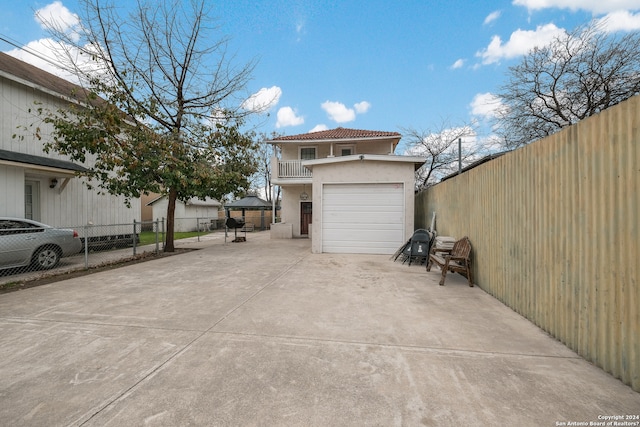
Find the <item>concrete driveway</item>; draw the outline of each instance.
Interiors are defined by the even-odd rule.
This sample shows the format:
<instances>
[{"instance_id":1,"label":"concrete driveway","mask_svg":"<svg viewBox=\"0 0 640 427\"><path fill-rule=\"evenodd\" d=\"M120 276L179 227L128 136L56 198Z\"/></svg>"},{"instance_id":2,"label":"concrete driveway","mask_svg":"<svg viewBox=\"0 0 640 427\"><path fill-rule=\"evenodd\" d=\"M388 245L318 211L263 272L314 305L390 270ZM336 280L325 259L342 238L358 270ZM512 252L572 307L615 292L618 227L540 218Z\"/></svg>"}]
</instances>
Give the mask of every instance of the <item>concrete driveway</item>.
<instances>
[{"instance_id":1,"label":"concrete driveway","mask_svg":"<svg viewBox=\"0 0 640 427\"><path fill-rule=\"evenodd\" d=\"M11 293L0 295L0 424L43 426L81 425L88 426L368 426L499 426L555 426L571 422L606 422L604 417L640 414L640 394L590 364L476 286L470 289L461 275L450 275L445 287L438 286L439 272L393 262L386 256L311 254L309 240L270 240L268 232L248 233L246 243L225 243L219 240L195 244L200 250Z\"/></svg>"}]
</instances>

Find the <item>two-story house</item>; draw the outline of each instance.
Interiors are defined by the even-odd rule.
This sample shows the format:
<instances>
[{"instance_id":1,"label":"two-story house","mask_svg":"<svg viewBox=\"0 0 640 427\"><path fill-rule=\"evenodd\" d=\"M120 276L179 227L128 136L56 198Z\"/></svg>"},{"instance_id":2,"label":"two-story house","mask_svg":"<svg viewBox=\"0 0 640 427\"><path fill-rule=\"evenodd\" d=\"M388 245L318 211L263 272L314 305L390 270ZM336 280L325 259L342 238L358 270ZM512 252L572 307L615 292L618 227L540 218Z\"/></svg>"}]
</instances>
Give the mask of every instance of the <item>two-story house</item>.
<instances>
[{"instance_id":1,"label":"two-story house","mask_svg":"<svg viewBox=\"0 0 640 427\"><path fill-rule=\"evenodd\" d=\"M329 130L275 138L269 141L280 154L272 159L272 183L281 187L281 223L272 224L272 238L291 238L308 237L312 239L312 252L317 253L354 253L393 254L414 232L414 197L415 171L426 161L423 157L394 155L401 136L398 132L390 132L337 128Z\"/></svg>"},{"instance_id":2,"label":"two-story house","mask_svg":"<svg viewBox=\"0 0 640 427\"><path fill-rule=\"evenodd\" d=\"M130 224L134 220L140 221L141 213L140 203L134 201L130 208L126 206L123 197L99 193L97 189L89 189L75 173L83 171L90 163L78 164L55 152L45 153L43 145L51 136L51 129L36 112L38 108L54 110L67 107L74 99L74 93L82 93L82 88L32 65L0 52L0 152L0 215L32 219L56 226L77 226L87 224ZM41 139L34 135L36 126L40 128Z\"/></svg>"}]
</instances>

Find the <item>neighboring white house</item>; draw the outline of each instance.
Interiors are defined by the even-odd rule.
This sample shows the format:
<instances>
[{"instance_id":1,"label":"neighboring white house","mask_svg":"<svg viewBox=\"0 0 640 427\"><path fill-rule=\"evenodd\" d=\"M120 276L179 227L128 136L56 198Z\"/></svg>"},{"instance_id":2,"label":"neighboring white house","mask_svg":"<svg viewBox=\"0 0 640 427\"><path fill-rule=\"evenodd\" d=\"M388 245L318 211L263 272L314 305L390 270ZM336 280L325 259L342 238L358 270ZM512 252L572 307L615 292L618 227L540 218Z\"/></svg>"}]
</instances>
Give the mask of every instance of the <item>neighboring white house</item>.
<instances>
[{"instance_id":1,"label":"neighboring white house","mask_svg":"<svg viewBox=\"0 0 640 427\"><path fill-rule=\"evenodd\" d=\"M200 230L218 226L218 221L220 209L222 205L219 201L209 198L203 200L193 197L186 202L176 201L174 230L176 232L184 232ZM167 214L168 200L167 196L161 196L147 203L152 207L154 220L165 218Z\"/></svg>"},{"instance_id":2,"label":"neighboring white house","mask_svg":"<svg viewBox=\"0 0 640 427\"><path fill-rule=\"evenodd\" d=\"M394 151L401 137L400 133L339 128L331 130L275 138L269 142L279 150L280 156L272 159L272 183L282 188L281 223L271 225L272 238L311 237L313 252L392 254L414 233L414 197L415 171L426 161L423 157L394 155Z\"/></svg>"},{"instance_id":3,"label":"neighboring white house","mask_svg":"<svg viewBox=\"0 0 640 427\"><path fill-rule=\"evenodd\" d=\"M141 219L140 202L134 199L128 209L123 197L99 194L97 190L89 190L74 173L88 166L71 162L65 157L53 152L47 154L43 150L43 145L50 136L50 129L35 112L39 107L53 109L66 107L73 93L82 88L4 53L0 54L0 160L0 216L9 216L33 219L55 226L78 226L88 224L130 224ZM35 127L40 127L41 141L33 135Z\"/></svg>"}]
</instances>

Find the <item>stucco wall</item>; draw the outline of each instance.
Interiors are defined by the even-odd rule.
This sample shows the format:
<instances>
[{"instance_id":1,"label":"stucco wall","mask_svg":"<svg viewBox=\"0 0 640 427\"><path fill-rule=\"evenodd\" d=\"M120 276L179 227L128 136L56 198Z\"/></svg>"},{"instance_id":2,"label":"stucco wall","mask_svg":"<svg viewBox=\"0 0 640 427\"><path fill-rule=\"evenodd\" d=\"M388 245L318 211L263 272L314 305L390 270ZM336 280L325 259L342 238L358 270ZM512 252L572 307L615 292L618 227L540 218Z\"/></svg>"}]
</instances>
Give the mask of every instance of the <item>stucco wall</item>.
<instances>
[{"instance_id":1,"label":"stucco wall","mask_svg":"<svg viewBox=\"0 0 640 427\"><path fill-rule=\"evenodd\" d=\"M344 146L351 146L355 149L353 154L365 153L372 154L390 154L392 144L388 141L365 141L355 142L333 143L333 156L340 156L340 148ZM282 160L299 160L299 151L300 147L316 147L316 154L317 158L325 158L329 156L331 151L331 143L319 143L316 141L311 141L307 144L280 144L281 150L281 156Z\"/></svg>"},{"instance_id":2,"label":"stucco wall","mask_svg":"<svg viewBox=\"0 0 640 427\"><path fill-rule=\"evenodd\" d=\"M300 204L303 200L300 199L300 195L304 192L308 194L309 198L303 201L312 201L313 195L312 185L290 185L282 187L282 204L280 212L281 222L291 224L292 227L293 237L301 237L300 230ZM313 215L315 219L316 209L314 204L313 209Z\"/></svg>"},{"instance_id":3,"label":"stucco wall","mask_svg":"<svg viewBox=\"0 0 640 427\"><path fill-rule=\"evenodd\" d=\"M312 232L313 238L312 251L318 253L322 251L322 185L337 183L400 183L404 184L405 199L404 240L408 239L414 231L414 163L367 160L356 160L354 161L316 165L313 168L313 217Z\"/></svg>"}]
</instances>

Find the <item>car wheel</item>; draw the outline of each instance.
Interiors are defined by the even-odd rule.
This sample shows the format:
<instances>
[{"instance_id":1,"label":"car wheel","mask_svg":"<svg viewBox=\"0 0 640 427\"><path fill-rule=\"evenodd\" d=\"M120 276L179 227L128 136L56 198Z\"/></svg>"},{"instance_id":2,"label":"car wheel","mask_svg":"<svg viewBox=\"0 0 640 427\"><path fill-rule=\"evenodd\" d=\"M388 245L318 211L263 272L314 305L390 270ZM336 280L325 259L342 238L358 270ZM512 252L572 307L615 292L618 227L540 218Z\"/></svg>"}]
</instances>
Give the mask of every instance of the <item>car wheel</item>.
<instances>
[{"instance_id":1,"label":"car wheel","mask_svg":"<svg viewBox=\"0 0 640 427\"><path fill-rule=\"evenodd\" d=\"M60 255L58 250L53 247L44 247L39 249L34 253L33 260L33 264L36 268L41 269L50 269L55 267L58 263L60 259Z\"/></svg>"}]
</instances>

